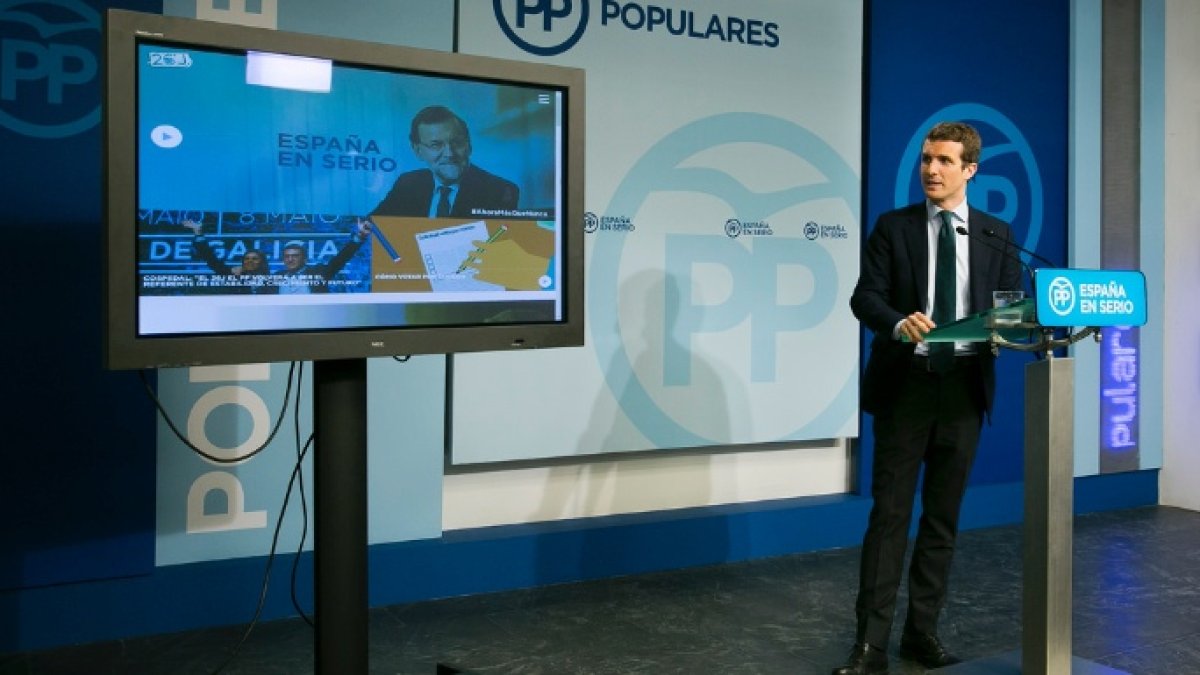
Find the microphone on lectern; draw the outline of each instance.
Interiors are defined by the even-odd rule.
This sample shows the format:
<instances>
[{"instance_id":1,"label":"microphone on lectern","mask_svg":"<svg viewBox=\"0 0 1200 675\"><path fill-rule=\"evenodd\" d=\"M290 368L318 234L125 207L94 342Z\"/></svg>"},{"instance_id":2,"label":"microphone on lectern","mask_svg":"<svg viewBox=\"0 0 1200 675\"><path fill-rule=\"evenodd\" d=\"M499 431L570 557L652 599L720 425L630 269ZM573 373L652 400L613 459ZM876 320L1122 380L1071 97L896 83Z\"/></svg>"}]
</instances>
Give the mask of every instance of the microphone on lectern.
<instances>
[{"instance_id":1,"label":"microphone on lectern","mask_svg":"<svg viewBox=\"0 0 1200 675\"><path fill-rule=\"evenodd\" d=\"M1050 267L1058 267L1053 262L1033 251L1025 248L1010 241L1002 239L992 228L982 228L983 237L978 236L971 232L964 226L958 225L954 230L959 234L974 239L998 252L1019 263L1027 273L1029 285L1029 297L1036 299L1037 291L1033 268L1025 262L1021 256L1014 254L1009 247L1027 254L1033 258ZM1043 354L1038 354L1039 359L1044 358Z\"/></svg>"},{"instance_id":2,"label":"microphone on lectern","mask_svg":"<svg viewBox=\"0 0 1200 675\"><path fill-rule=\"evenodd\" d=\"M960 235L973 239L1019 263L1026 272L1029 279L1030 297L1036 294L1036 287L1034 279L1034 269L1019 256L1013 253L1009 248L1010 247L1026 253L1047 265L1054 266L1050 261L1036 253L1009 241L1001 240L994 230L990 228L983 228L982 231L985 236L981 237L971 232L964 225L957 225L954 230ZM991 240L1000 240L1002 244L997 243Z\"/></svg>"},{"instance_id":3,"label":"microphone on lectern","mask_svg":"<svg viewBox=\"0 0 1200 675\"><path fill-rule=\"evenodd\" d=\"M1027 254L1048 266L1053 267L1062 267L1053 262L1030 249L1025 248L1013 242L1005 242L1010 246L1022 252ZM995 239L1001 239L992 228L983 228L982 232L987 237Z\"/></svg>"}]
</instances>

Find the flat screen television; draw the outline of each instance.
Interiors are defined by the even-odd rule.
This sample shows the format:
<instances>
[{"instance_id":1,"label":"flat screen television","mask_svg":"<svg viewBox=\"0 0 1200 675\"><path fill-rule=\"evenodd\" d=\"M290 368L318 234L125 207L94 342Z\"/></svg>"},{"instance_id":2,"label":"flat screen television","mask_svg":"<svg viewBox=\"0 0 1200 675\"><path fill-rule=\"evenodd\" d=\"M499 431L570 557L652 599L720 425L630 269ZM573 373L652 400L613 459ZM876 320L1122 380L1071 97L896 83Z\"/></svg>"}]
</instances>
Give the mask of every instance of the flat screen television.
<instances>
[{"instance_id":1,"label":"flat screen television","mask_svg":"<svg viewBox=\"0 0 1200 675\"><path fill-rule=\"evenodd\" d=\"M121 369L558 347L583 344L583 258L584 72L578 69L400 47L117 10L107 12L104 106L106 366Z\"/></svg>"}]
</instances>

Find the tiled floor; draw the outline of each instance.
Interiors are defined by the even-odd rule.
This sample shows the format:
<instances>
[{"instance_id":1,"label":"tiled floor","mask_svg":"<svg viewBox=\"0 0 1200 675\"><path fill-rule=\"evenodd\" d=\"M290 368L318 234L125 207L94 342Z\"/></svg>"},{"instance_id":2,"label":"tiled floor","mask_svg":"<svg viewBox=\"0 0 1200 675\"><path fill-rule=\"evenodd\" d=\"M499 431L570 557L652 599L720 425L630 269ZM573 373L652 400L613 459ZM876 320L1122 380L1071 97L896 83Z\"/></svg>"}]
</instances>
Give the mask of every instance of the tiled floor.
<instances>
[{"instance_id":1,"label":"tiled floor","mask_svg":"<svg viewBox=\"0 0 1200 675\"><path fill-rule=\"evenodd\" d=\"M376 609L371 612L370 673L435 674L439 662L480 673L525 675L667 673L771 675L825 674L841 661L853 638L853 606L858 551L855 547L746 563ZM1082 516L1075 523L1074 652L1079 657L1137 675L1200 674L1200 513L1156 507ZM1017 526L962 533L948 603L943 615L941 636L957 655L970 660L1008 652L1020 646L1021 529ZM0 657L0 673L59 674L127 673L177 675L211 673L229 656L244 627L234 627L68 648L47 652ZM313 631L299 619L260 625L222 674L293 675L313 672ZM920 668L892 657L893 674L922 673Z\"/></svg>"}]
</instances>

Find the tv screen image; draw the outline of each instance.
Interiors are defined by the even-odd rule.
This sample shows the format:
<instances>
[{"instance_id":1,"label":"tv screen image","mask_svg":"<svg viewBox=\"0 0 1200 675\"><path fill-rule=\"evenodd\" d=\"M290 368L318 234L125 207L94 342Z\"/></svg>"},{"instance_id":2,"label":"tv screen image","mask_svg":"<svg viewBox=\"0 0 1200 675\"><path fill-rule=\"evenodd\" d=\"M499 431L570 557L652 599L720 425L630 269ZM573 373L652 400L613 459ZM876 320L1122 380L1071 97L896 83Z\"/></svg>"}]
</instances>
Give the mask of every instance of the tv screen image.
<instances>
[{"instance_id":1,"label":"tv screen image","mask_svg":"<svg viewBox=\"0 0 1200 675\"><path fill-rule=\"evenodd\" d=\"M113 368L130 368L582 345L583 75L579 70L112 10L108 13L105 104L107 364Z\"/></svg>"}]
</instances>

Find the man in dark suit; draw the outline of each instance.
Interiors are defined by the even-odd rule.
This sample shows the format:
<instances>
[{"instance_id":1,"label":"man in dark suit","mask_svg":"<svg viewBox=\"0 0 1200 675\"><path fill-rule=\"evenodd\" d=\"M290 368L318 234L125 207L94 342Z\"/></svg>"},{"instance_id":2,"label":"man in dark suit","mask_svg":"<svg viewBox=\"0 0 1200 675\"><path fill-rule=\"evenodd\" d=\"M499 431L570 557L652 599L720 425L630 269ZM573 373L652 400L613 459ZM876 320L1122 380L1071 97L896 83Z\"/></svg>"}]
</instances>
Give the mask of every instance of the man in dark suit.
<instances>
[{"instance_id":1,"label":"man in dark suit","mask_svg":"<svg viewBox=\"0 0 1200 675\"><path fill-rule=\"evenodd\" d=\"M930 669L957 663L937 636L937 620L945 598L960 509L984 418L990 414L994 392L994 357L985 345L970 343L928 343L923 337L936 326L992 307L992 291L1019 289L1021 271L1008 224L966 204L967 183L977 172L982 143L976 129L959 122L945 122L932 127L923 143L920 172L925 201L880 215L863 251L860 277L850 302L854 315L874 333L861 391L861 408L874 416L873 506L863 544L856 612L857 638L846 665L833 670L834 675L880 674L889 671L887 654L917 483L922 464L925 472L921 496L923 509L909 570L909 600L899 654ZM975 236L958 236L958 227L965 228Z\"/></svg>"},{"instance_id":2,"label":"man in dark suit","mask_svg":"<svg viewBox=\"0 0 1200 675\"><path fill-rule=\"evenodd\" d=\"M282 271L273 277L279 286L279 293L290 295L329 292L329 284L354 256L368 239L371 232L371 224L368 220L359 219L349 241L344 244L329 262L322 264L308 262L306 246L298 242L291 242L284 246L281 253L284 267Z\"/></svg>"},{"instance_id":3,"label":"man in dark suit","mask_svg":"<svg viewBox=\"0 0 1200 675\"><path fill-rule=\"evenodd\" d=\"M204 234L202 223L188 219L183 221L182 225L193 232L193 255L204 261L215 274L220 276L228 285L224 287L227 293L262 294L273 294L278 292L278 286L269 283L271 274L266 254L260 250L248 249L243 253L240 265L232 267L213 250Z\"/></svg>"},{"instance_id":4,"label":"man in dark suit","mask_svg":"<svg viewBox=\"0 0 1200 675\"><path fill-rule=\"evenodd\" d=\"M472 151L469 129L463 120L445 106L430 106L419 111L412 121L409 136L414 154L429 167L405 173L398 177L389 193L373 211L377 215L470 218L486 214L475 211L511 210L517 207L519 189L515 184L471 164L470 159Z\"/></svg>"}]
</instances>

